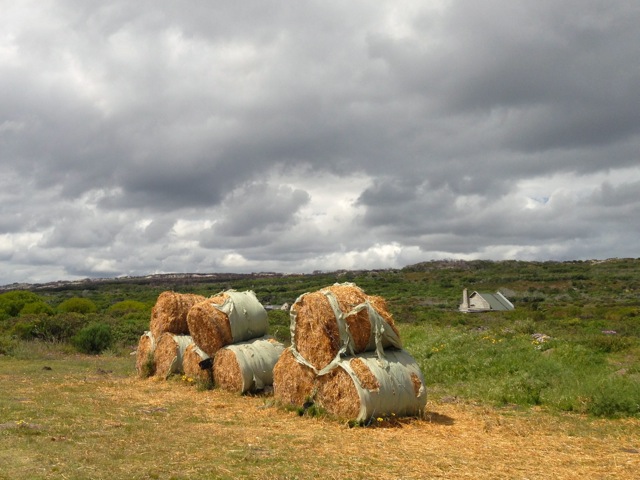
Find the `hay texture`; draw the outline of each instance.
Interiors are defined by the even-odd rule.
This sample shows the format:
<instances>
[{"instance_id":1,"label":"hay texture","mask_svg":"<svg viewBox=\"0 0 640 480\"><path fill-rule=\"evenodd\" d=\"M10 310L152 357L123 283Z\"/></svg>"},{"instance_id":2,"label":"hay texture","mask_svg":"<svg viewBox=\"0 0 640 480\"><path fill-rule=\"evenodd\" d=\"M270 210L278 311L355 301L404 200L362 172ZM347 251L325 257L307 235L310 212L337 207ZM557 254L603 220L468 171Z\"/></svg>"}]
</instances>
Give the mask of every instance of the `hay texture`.
<instances>
[{"instance_id":1,"label":"hay texture","mask_svg":"<svg viewBox=\"0 0 640 480\"><path fill-rule=\"evenodd\" d=\"M216 353L213 366L213 375L215 384L223 389L237 393L254 392L259 391L273 384L273 370L284 349L284 345L271 337L263 337L225 346Z\"/></svg>"},{"instance_id":2,"label":"hay texture","mask_svg":"<svg viewBox=\"0 0 640 480\"><path fill-rule=\"evenodd\" d=\"M149 330L140 337L136 352L136 370L139 377L144 378L151 376L155 373L155 367L154 354L156 343L154 336Z\"/></svg>"},{"instance_id":3,"label":"hay texture","mask_svg":"<svg viewBox=\"0 0 640 480\"><path fill-rule=\"evenodd\" d=\"M315 372L309 367L299 362L293 354L291 347L284 350L274 367L273 372L273 381L274 399L284 405L300 407L313 396L316 376Z\"/></svg>"},{"instance_id":4,"label":"hay texture","mask_svg":"<svg viewBox=\"0 0 640 480\"><path fill-rule=\"evenodd\" d=\"M305 293L298 298L291 308L291 334L293 353L299 360L322 375L334 368L342 355L353 355L374 349L381 358L384 354L384 349L390 347L401 348L400 336L384 300L380 297L366 295L364 291L352 283L334 284L317 292Z\"/></svg>"},{"instance_id":5,"label":"hay texture","mask_svg":"<svg viewBox=\"0 0 640 480\"><path fill-rule=\"evenodd\" d=\"M183 372L189 379L203 385L207 385L213 382L212 371L212 359L194 343L190 343L185 349L182 360Z\"/></svg>"},{"instance_id":6,"label":"hay texture","mask_svg":"<svg viewBox=\"0 0 640 480\"><path fill-rule=\"evenodd\" d=\"M160 336L157 342L154 355L155 365L155 376L159 378L167 378L173 374L179 374L184 373L183 366L183 361L184 353L188 345L193 343L192 337L185 335L177 335L167 332Z\"/></svg>"},{"instance_id":7,"label":"hay texture","mask_svg":"<svg viewBox=\"0 0 640 480\"><path fill-rule=\"evenodd\" d=\"M230 289L193 305L187 315L188 329L194 341L205 353L214 358L218 350L224 346L264 336L267 332L268 326L267 312L252 291L238 292Z\"/></svg>"},{"instance_id":8,"label":"hay texture","mask_svg":"<svg viewBox=\"0 0 640 480\"><path fill-rule=\"evenodd\" d=\"M204 296L192 294L183 294L170 291L165 291L160 294L152 310L149 329L155 338L159 339L162 334L166 332L172 333L178 335L189 335L189 331L187 321L187 315L191 307L198 302L205 300Z\"/></svg>"},{"instance_id":9,"label":"hay texture","mask_svg":"<svg viewBox=\"0 0 640 480\"><path fill-rule=\"evenodd\" d=\"M325 375L316 377L317 390L315 400L317 404L328 412L342 418L358 421L365 421L373 417L396 416L419 416L424 412L427 398L424 378L416 362L410 354L403 350L390 350L385 353L385 359L379 359L375 353L369 352L353 357L348 357L341 360L337 368Z\"/></svg>"}]
</instances>

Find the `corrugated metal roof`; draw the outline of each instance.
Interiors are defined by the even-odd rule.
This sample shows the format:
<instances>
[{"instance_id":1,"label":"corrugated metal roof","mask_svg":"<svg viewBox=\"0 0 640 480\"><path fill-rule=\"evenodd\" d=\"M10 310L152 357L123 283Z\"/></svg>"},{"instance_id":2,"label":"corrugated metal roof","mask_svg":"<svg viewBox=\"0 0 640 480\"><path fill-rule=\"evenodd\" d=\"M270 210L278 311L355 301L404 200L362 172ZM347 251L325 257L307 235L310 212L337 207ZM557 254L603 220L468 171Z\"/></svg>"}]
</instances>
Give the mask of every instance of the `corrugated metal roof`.
<instances>
[{"instance_id":1,"label":"corrugated metal roof","mask_svg":"<svg viewBox=\"0 0 640 480\"><path fill-rule=\"evenodd\" d=\"M499 292L494 294L492 293L478 292L489 304L492 310L497 310L501 311L514 309L514 305Z\"/></svg>"}]
</instances>

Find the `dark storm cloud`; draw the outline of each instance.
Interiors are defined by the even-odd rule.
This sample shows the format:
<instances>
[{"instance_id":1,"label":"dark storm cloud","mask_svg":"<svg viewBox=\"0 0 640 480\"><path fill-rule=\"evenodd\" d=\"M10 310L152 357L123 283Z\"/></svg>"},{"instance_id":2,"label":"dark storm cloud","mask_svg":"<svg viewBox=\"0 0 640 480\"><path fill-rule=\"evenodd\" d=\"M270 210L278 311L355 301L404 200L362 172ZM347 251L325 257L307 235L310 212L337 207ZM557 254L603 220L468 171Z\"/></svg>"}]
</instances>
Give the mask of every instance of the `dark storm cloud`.
<instances>
[{"instance_id":1,"label":"dark storm cloud","mask_svg":"<svg viewBox=\"0 0 640 480\"><path fill-rule=\"evenodd\" d=\"M50 2L0 2L0 168L0 255L3 273L0 282L65 275L82 276L221 269L234 270L393 266L434 257L549 258L635 256L630 236L638 230L623 218L638 213L640 114L636 100L640 95L640 7L625 1L513 2L492 1L392 2L192 2L187 5L169 1L109 2L58 0Z\"/></svg>"},{"instance_id":2,"label":"dark storm cloud","mask_svg":"<svg viewBox=\"0 0 640 480\"><path fill-rule=\"evenodd\" d=\"M221 213L221 219L207 232L203 232L201 244L209 247L214 246L227 245L247 247L271 243L271 237L286 232L287 227L296 223L294 217L297 211L309 201L309 194L301 190L284 187L274 187L262 182L258 182L245 185L232 193L227 199Z\"/></svg>"}]
</instances>

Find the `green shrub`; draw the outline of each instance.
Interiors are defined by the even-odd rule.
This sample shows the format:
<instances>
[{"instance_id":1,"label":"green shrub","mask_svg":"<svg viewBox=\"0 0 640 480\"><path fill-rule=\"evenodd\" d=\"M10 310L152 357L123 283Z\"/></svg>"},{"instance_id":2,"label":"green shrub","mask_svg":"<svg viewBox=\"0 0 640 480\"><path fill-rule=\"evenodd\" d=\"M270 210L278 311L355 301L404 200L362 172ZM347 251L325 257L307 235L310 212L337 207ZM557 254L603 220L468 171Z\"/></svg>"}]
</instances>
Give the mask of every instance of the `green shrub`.
<instances>
[{"instance_id":1,"label":"green shrub","mask_svg":"<svg viewBox=\"0 0 640 480\"><path fill-rule=\"evenodd\" d=\"M37 303L42 302L41 298L37 295L28 291L22 291L12 291L0 294L0 318L5 318L18 316L22 309L29 303Z\"/></svg>"},{"instance_id":2,"label":"green shrub","mask_svg":"<svg viewBox=\"0 0 640 480\"><path fill-rule=\"evenodd\" d=\"M51 315L55 313L54 309L48 304L43 301L36 301L31 303L25 304L19 313L19 316L40 314Z\"/></svg>"},{"instance_id":3,"label":"green shrub","mask_svg":"<svg viewBox=\"0 0 640 480\"><path fill-rule=\"evenodd\" d=\"M629 379L621 377L615 377L594 386L587 405L587 413L597 416L608 417L615 417L640 414L640 384Z\"/></svg>"},{"instance_id":4,"label":"green shrub","mask_svg":"<svg viewBox=\"0 0 640 480\"><path fill-rule=\"evenodd\" d=\"M29 317L27 318L20 318L9 330L9 334L13 337L22 340L31 340L36 338L37 326L37 319Z\"/></svg>"},{"instance_id":5,"label":"green shrub","mask_svg":"<svg viewBox=\"0 0 640 480\"><path fill-rule=\"evenodd\" d=\"M13 352L16 346L16 341L12 338L6 335L0 335L0 355L12 355Z\"/></svg>"},{"instance_id":6,"label":"green shrub","mask_svg":"<svg viewBox=\"0 0 640 480\"><path fill-rule=\"evenodd\" d=\"M121 345L135 345L139 341L140 337L145 331L149 329L149 316L145 313L130 313L119 319L112 319L112 323L113 343Z\"/></svg>"},{"instance_id":7,"label":"green shrub","mask_svg":"<svg viewBox=\"0 0 640 480\"><path fill-rule=\"evenodd\" d=\"M269 334L273 336L278 340L282 342L290 342L290 316L288 311L278 310L268 310Z\"/></svg>"},{"instance_id":8,"label":"green shrub","mask_svg":"<svg viewBox=\"0 0 640 480\"><path fill-rule=\"evenodd\" d=\"M94 313L97 311L97 307L95 303L91 300L84 298L74 297L69 299L62 302L58 307L58 311L62 313L76 313L85 314Z\"/></svg>"},{"instance_id":9,"label":"green shrub","mask_svg":"<svg viewBox=\"0 0 640 480\"><path fill-rule=\"evenodd\" d=\"M626 350L633 344L630 338L614 334L601 334L587 337L582 342L583 345L599 353L612 353Z\"/></svg>"},{"instance_id":10,"label":"green shrub","mask_svg":"<svg viewBox=\"0 0 640 480\"><path fill-rule=\"evenodd\" d=\"M542 391L550 385L547 379L538 377L535 372L523 372L525 371L506 377L502 385L504 387L501 391L499 402L506 404L512 403L523 405L540 405L542 402Z\"/></svg>"},{"instance_id":11,"label":"green shrub","mask_svg":"<svg viewBox=\"0 0 640 480\"><path fill-rule=\"evenodd\" d=\"M41 315L37 317L36 326L34 333L35 338L51 342L67 342L84 326L88 323L87 316L71 312L52 315L54 316Z\"/></svg>"},{"instance_id":12,"label":"green shrub","mask_svg":"<svg viewBox=\"0 0 640 480\"><path fill-rule=\"evenodd\" d=\"M72 339L72 343L80 352L90 354L98 354L106 349L111 347L113 338L111 326L102 322L96 322L83 327Z\"/></svg>"},{"instance_id":13,"label":"green shrub","mask_svg":"<svg viewBox=\"0 0 640 480\"><path fill-rule=\"evenodd\" d=\"M116 316L123 316L131 313L142 312L149 313L149 307L144 303L139 301L131 300L125 300L114 304L109 307L107 311L110 314Z\"/></svg>"}]
</instances>

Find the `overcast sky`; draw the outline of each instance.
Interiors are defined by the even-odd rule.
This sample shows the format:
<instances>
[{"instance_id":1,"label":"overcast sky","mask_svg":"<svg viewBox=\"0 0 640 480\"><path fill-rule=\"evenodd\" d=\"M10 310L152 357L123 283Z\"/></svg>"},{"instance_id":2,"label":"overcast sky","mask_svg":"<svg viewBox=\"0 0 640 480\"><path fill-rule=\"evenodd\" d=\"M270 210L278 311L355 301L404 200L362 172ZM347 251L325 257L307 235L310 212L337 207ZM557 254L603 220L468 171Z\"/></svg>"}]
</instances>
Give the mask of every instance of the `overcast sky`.
<instances>
[{"instance_id":1,"label":"overcast sky","mask_svg":"<svg viewBox=\"0 0 640 480\"><path fill-rule=\"evenodd\" d=\"M309 272L315 270L396 268L431 259L565 260L640 256L640 3L626 0L338 1L0 0L0 284L174 272Z\"/></svg>"}]
</instances>

